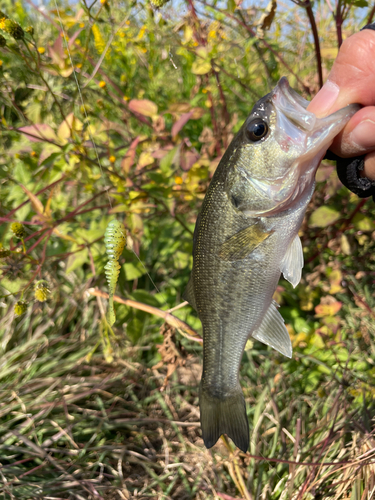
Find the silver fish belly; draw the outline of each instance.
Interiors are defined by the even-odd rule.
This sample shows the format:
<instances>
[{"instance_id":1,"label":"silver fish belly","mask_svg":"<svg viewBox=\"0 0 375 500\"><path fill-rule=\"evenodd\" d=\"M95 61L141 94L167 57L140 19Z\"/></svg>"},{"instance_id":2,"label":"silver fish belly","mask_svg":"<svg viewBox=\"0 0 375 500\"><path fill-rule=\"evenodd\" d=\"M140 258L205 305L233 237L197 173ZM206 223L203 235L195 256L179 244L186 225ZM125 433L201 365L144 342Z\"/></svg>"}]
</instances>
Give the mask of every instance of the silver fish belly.
<instances>
[{"instance_id":1,"label":"silver fish belly","mask_svg":"<svg viewBox=\"0 0 375 500\"><path fill-rule=\"evenodd\" d=\"M222 434L227 434L242 451L247 452L249 444L249 429L244 398L239 381L239 369L246 342L250 336L271 346L288 357L292 357L292 346L283 320L272 298L281 274L295 286L300 281L304 253L297 233L314 190L314 176L320 161L333 139L360 106L351 105L321 120L306 110L308 103L289 87L287 80L283 77L272 92L257 102L244 124L226 151L215 173L203 202L194 233L193 268L185 297L197 311L203 327L203 370L200 388L200 405L202 434L205 445L210 449Z\"/></svg>"}]
</instances>

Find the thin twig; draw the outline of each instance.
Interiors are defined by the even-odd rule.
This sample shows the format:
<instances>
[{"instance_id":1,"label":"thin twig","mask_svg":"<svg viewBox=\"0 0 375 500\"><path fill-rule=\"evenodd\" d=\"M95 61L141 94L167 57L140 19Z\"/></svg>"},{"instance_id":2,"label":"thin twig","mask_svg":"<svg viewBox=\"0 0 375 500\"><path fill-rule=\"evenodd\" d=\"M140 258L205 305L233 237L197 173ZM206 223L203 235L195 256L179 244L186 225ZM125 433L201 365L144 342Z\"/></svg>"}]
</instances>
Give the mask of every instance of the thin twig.
<instances>
[{"instance_id":1,"label":"thin twig","mask_svg":"<svg viewBox=\"0 0 375 500\"><path fill-rule=\"evenodd\" d=\"M367 24L371 24L373 20L373 18L375 14L375 3L371 10L367 20Z\"/></svg>"},{"instance_id":2,"label":"thin twig","mask_svg":"<svg viewBox=\"0 0 375 500\"><path fill-rule=\"evenodd\" d=\"M124 299L116 295L113 298L114 301L145 312L152 314L161 318L167 323L174 327L183 335L187 338L195 341L201 343L203 342L202 339L196 331L192 329L189 325L175 316L166 311L160 309L140 302L129 299ZM103 292L95 288L91 288L86 291L91 295L107 298L109 297L108 293Z\"/></svg>"},{"instance_id":3,"label":"thin twig","mask_svg":"<svg viewBox=\"0 0 375 500\"><path fill-rule=\"evenodd\" d=\"M316 58L317 67L319 80L319 85L321 89L323 85L323 80L322 63L320 47L319 36L310 0L306 0L305 5L307 15L309 19L311 27L314 40L314 43Z\"/></svg>"}]
</instances>

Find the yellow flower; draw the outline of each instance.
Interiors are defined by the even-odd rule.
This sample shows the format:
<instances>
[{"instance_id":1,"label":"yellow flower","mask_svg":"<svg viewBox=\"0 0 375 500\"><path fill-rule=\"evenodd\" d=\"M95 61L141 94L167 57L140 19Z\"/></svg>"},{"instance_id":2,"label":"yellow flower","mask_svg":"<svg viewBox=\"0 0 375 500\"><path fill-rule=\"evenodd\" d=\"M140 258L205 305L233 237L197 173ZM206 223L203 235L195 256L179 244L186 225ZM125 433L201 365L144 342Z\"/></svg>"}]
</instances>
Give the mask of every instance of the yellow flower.
<instances>
[{"instance_id":1,"label":"yellow flower","mask_svg":"<svg viewBox=\"0 0 375 500\"><path fill-rule=\"evenodd\" d=\"M34 295L36 300L40 302L45 302L48 298L51 292L48 283L44 280L40 280L35 284L34 289Z\"/></svg>"},{"instance_id":2,"label":"yellow flower","mask_svg":"<svg viewBox=\"0 0 375 500\"><path fill-rule=\"evenodd\" d=\"M17 302L16 303L14 306L14 310L15 314L19 316L25 313L27 310L28 303L24 301L21 300Z\"/></svg>"},{"instance_id":3,"label":"yellow flower","mask_svg":"<svg viewBox=\"0 0 375 500\"><path fill-rule=\"evenodd\" d=\"M152 5L153 5L158 8L159 8L165 5L169 0L151 0Z\"/></svg>"},{"instance_id":4,"label":"yellow flower","mask_svg":"<svg viewBox=\"0 0 375 500\"><path fill-rule=\"evenodd\" d=\"M100 88L104 88L106 86L106 82L102 80L102 81L99 82L99 86Z\"/></svg>"},{"instance_id":5,"label":"yellow flower","mask_svg":"<svg viewBox=\"0 0 375 500\"><path fill-rule=\"evenodd\" d=\"M38 47L38 49L37 49L40 54L44 54L45 52L45 48L43 47Z\"/></svg>"},{"instance_id":6,"label":"yellow flower","mask_svg":"<svg viewBox=\"0 0 375 500\"><path fill-rule=\"evenodd\" d=\"M11 230L17 238L22 239L26 235L26 231L24 227L21 223L17 222L15 222L11 224L10 228Z\"/></svg>"},{"instance_id":7,"label":"yellow flower","mask_svg":"<svg viewBox=\"0 0 375 500\"><path fill-rule=\"evenodd\" d=\"M98 53L101 54L104 50L106 45L104 40L102 36L98 26L95 24L94 24L91 29L94 36L95 46Z\"/></svg>"},{"instance_id":8,"label":"yellow flower","mask_svg":"<svg viewBox=\"0 0 375 500\"><path fill-rule=\"evenodd\" d=\"M109 161L112 163L114 163L116 161L116 157L113 155L112 155L109 157Z\"/></svg>"},{"instance_id":9,"label":"yellow flower","mask_svg":"<svg viewBox=\"0 0 375 500\"><path fill-rule=\"evenodd\" d=\"M176 184L181 185L183 183L183 179L179 176L176 176L175 179L174 178Z\"/></svg>"}]
</instances>

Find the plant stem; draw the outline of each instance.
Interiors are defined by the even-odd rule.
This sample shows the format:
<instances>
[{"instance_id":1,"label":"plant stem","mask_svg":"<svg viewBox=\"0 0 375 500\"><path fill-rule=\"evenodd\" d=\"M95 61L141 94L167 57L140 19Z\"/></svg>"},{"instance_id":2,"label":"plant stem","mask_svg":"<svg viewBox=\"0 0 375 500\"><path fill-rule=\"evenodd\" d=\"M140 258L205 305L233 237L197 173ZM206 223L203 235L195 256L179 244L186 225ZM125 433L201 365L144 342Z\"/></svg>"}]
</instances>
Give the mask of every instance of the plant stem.
<instances>
[{"instance_id":1,"label":"plant stem","mask_svg":"<svg viewBox=\"0 0 375 500\"><path fill-rule=\"evenodd\" d=\"M367 24L371 24L373 20L373 18L375 14L375 3L371 10L367 20Z\"/></svg>"},{"instance_id":2,"label":"plant stem","mask_svg":"<svg viewBox=\"0 0 375 500\"><path fill-rule=\"evenodd\" d=\"M315 51L316 57L317 66L319 81L320 89L323 85L322 61L321 58L320 45L318 32L310 0L306 0L304 4L308 18L309 18L310 23L314 40Z\"/></svg>"}]
</instances>

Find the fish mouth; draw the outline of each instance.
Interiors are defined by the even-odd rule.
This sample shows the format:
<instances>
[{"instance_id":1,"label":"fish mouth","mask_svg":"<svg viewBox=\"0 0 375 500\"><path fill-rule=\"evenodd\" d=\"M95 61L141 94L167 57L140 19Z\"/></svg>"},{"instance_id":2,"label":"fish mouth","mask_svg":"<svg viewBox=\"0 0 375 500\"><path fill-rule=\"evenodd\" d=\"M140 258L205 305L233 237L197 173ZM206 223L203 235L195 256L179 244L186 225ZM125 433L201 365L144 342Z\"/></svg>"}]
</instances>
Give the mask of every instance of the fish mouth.
<instances>
[{"instance_id":1,"label":"fish mouth","mask_svg":"<svg viewBox=\"0 0 375 500\"><path fill-rule=\"evenodd\" d=\"M345 124L361 107L359 104L351 104L323 118L318 118L311 112L306 109L310 102L298 94L295 90L291 88L286 77L282 77L272 93L272 100L277 112L277 118L276 135L279 134L278 140L288 137L291 142L296 143L298 142L303 155L309 154L314 156L318 150L328 149L335 136L339 133Z\"/></svg>"},{"instance_id":2,"label":"fish mouth","mask_svg":"<svg viewBox=\"0 0 375 500\"><path fill-rule=\"evenodd\" d=\"M270 97L276 111L276 124L274 132L274 137L283 151L290 155L291 163L285 174L277 179L252 179L255 188L274 201L274 207L257 214L259 215L270 216L288 209L300 199L313 184L316 171L325 153L336 135L340 132L347 122L362 106L355 104L351 104L323 118L318 118L306 109L310 102L305 99L290 87L287 79L282 77L272 92ZM246 215L254 215L247 211Z\"/></svg>"}]
</instances>

